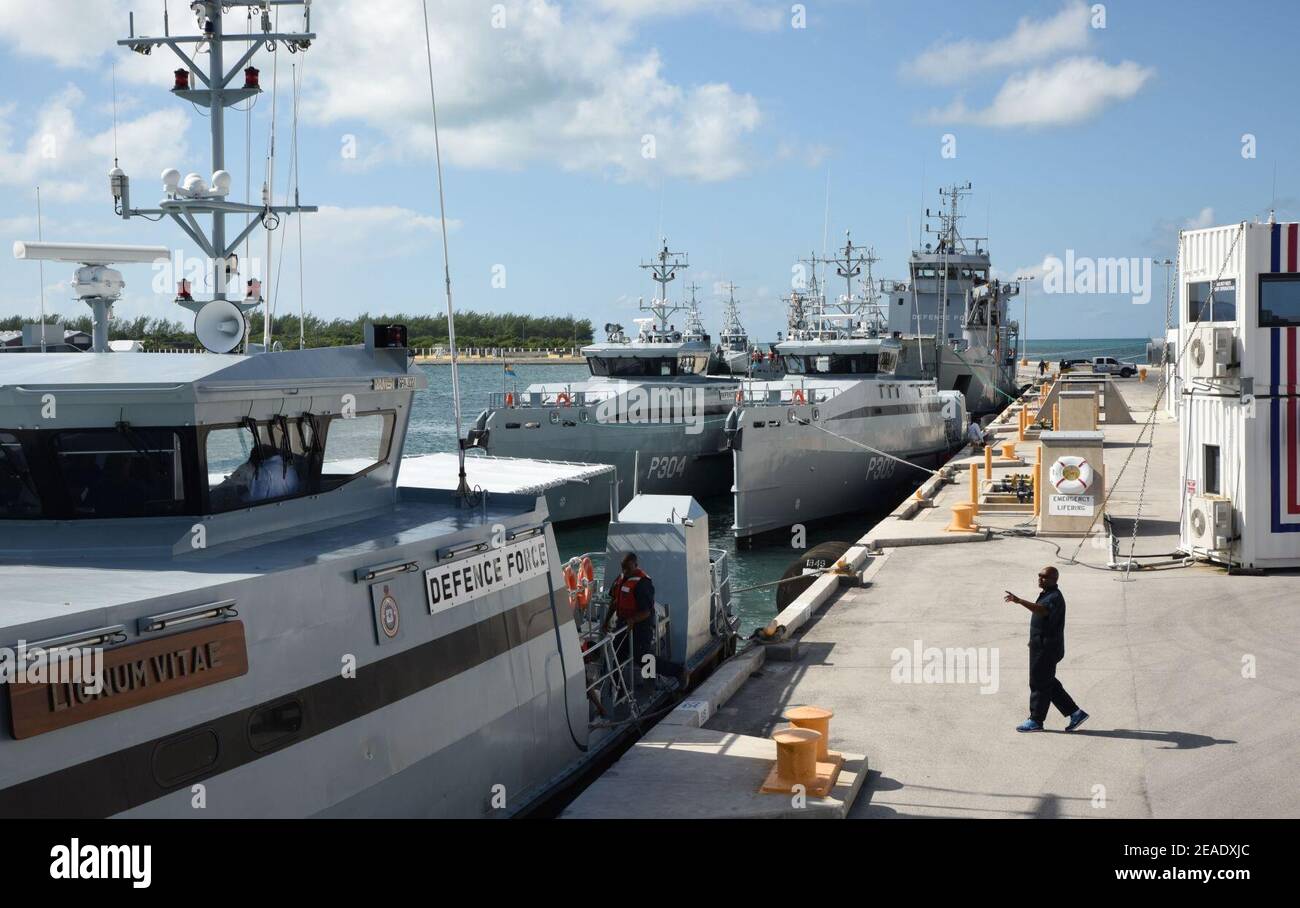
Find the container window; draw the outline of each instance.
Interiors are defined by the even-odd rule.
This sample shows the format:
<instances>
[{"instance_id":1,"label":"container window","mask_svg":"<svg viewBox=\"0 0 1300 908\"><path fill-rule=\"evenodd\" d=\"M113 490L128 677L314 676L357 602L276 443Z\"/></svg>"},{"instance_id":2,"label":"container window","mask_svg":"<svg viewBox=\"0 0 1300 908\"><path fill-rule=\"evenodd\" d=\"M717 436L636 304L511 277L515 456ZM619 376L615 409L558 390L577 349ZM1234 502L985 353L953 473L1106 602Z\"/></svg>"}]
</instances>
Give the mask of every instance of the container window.
<instances>
[{"instance_id":1,"label":"container window","mask_svg":"<svg viewBox=\"0 0 1300 908\"><path fill-rule=\"evenodd\" d=\"M1188 283L1187 288L1188 311L1187 318L1188 322L1236 322L1236 291L1235 280L1222 280Z\"/></svg>"},{"instance_id":2,"label":"container window","mask_svg":"<svg viewBox=\"0 0 1300 908\"><path fill-rule=\"evenodd\" d=\"M1293 327L1300 326L1300 275L1292 274L1269 274L1260 276L1259 293L1259 327Z\"/></svg>"},{"instance_id":3,"label":"container window","mask_svg":"<svg viewBox=\"0 0 1300 908\"><path fill-rule=\"evenodd\" d=\"M1203 445L1203 454L1204 475L1203 479L1204 493L1209 494L1221 494L1220 473L1220 448L1216 445Z\"/></svg>"}]
</instances>

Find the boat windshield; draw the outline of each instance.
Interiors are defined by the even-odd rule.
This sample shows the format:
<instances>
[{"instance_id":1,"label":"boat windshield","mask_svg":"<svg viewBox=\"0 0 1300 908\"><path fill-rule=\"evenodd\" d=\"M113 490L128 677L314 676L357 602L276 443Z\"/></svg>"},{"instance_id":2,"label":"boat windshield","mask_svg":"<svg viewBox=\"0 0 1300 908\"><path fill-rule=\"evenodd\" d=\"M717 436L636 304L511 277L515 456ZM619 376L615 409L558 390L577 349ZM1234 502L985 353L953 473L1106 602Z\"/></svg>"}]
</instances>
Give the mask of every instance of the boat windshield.
<instances>
[{"instance_id":1,"label":"boat windshield","mask_svg":"<svg viewBox=\"0 0 1300 908\"><path fill-rule=\"evenodd\" d=\"M674 357L638 357L594 356L588 358L591 374L595 376L627 377L674 376L678 374L678 359Z\"/></svg>"},{"instance_id":2,"label":"boat windshield","mask_svg":"<svg viewBox=\"0 0 1300 908\"><path fill-rule=\"evenodd\" d=\"M874 353L856 354L790 355L784 356L787 372L793 374L875 374L881 371L880 354Z\"/></svg>"},{"instance_id":3,"label":"boat windshield","mask_svg":"<svg viewBox=\"0 0 1300 908\"><path fill-rule=\"evenodd\" d=\"M395 425L394 413L385 411L348 416L309 416L224 426L139 428L123 423L116 427L61 430L0 430L0 519L68 519L154 517L222 512L329 491L373 470L388 460Z\"/></svg>"}]
</instances>

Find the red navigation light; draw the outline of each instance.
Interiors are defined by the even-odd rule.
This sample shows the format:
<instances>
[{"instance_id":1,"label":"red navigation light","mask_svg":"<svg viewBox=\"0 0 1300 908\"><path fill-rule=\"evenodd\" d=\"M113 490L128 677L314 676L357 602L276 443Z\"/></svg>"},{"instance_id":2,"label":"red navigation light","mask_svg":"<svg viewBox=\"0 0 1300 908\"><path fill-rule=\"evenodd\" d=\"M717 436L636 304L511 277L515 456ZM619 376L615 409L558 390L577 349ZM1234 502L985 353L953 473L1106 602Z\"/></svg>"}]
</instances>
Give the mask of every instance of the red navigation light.
<instances>
[{"instance_id":1,"label":"red navigation light","mask_svg":"<svg viewBox=\"0 0 1300 908\"><path fill-rule=\"evenodd\" d=\"M177 299L191 299L190 282L187 280L182 280L178 282L177 293Z\"/></svg>"},{"instance_id":2,"label":"red navigation light","mask_svg":"<svg viewBox=\"0 0 1300 908\"><path fill-rule=\"evenodd\" d=\"M253 66L249 66L244 71L245 79L244 90L259 90L259 70Z\"/></svg>"},{"instance_id":3,"label":"red navigation light","mask_svg":"<svg viewBox=\"0 0 1300 908\"><path fill-rule=\"evenodd\" d=\"M246 299L261 299L261 282L257 279L248 279L247 286Z\"/></svg>"},{"instance_id":4,"label":"red navigation light","mask_svg":"<svg viewBox=\"0 0 1300 908\"><path fill-rule=\"evenodd\" d=\"M190 86L189 79L189 71L185 69L178 69L174 71L175 81L173 90L178 91L189 90Z\"/></svg>"}]
</instances>

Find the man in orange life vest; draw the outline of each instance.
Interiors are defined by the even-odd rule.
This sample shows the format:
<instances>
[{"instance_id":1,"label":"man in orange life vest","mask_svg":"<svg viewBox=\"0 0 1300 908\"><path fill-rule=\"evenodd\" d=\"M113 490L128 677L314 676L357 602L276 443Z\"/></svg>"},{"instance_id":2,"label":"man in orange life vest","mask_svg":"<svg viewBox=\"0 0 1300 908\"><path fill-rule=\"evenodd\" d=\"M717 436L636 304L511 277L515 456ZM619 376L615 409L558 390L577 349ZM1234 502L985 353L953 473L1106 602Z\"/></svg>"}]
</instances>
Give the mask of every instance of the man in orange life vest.
<instances>
[{"instance_id":1,"label":"man in orange life vest","mask_svg":"<svg viewBox=\"0 0 1300 908\"><path fill-rule=\"evenodd\" d=\"M629 626L633 649L634 678L641 684L643 667L640 661L644 654L651 652L653 645L654 587L651 578L639 568L636 553L627 552L621 562L621 573L615 578L610 587L611 607L604 619L602 630L608 632L611 620L616 615Z\"/></svg>"}]
</instances>

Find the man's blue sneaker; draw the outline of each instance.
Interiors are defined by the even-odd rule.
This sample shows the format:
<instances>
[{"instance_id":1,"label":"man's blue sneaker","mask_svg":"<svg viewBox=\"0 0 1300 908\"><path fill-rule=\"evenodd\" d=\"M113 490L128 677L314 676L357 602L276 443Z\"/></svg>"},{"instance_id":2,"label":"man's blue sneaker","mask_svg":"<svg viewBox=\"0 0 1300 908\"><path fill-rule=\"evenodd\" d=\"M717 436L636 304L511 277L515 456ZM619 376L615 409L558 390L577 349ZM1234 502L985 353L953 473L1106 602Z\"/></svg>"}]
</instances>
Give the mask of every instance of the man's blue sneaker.
<instances>
[{"instance_id":1,"label":"man's blue sneaker","mask_svg":"<svg viewBox=\"0 0 1300 908\"><path fill-rule=\"evenodd\" d=\"M1068 724L1065 730L1068 732L1076 730L1080 726L1089 718L1089 714L1081 709L1077 709L1071 716Z\"/></svg>"},{"instance_id":2,"label":"man's blue sneaker","mask_svg":"<svg viewBox=\"0 0 1300 908\"><path fill-rule=\"evenodd\" d=\"M1042 731L1043 727L1042 723L1032 719L1027 719L1015 728L1017 732L1027 732Z\"/></svg>"}]
</instances>

